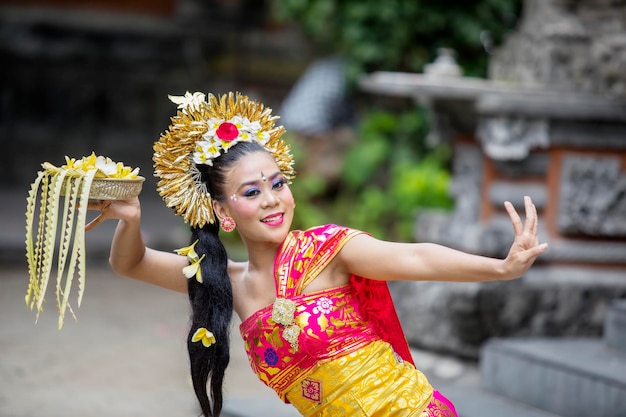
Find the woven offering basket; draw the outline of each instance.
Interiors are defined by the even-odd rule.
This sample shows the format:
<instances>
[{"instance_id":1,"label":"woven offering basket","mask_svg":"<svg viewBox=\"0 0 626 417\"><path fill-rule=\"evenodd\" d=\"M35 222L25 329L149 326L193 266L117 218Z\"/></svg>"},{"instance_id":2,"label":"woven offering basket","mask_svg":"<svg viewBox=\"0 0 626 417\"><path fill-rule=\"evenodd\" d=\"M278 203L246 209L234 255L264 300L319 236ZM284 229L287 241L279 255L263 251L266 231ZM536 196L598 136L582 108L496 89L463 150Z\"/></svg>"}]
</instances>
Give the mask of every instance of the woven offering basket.
<instances>
[{"instance_id":1,"label":"woven offering basket","mask_svg":"<svg viewBox=\"0 0 626 417\"><path fill-rule=\"evenodd\" d=\"M136 197L140 194L145 178L140 176L132 179L122 178L94 178L91 185L89 197L90 199L101 200L123 200Z\"/></svg>"},{"instance_id":2,"label":"woven offering basket","mask_svg":"<svg viewBox=\"0 0 626 417\"><path fill-rule=\"evenodd\" d=\"M136 197L140 194L145 177L138 176L135 178L94 178L91 184L89 196L90 199L99 200L123 200ZM62 196L66 196L65 184L61 191Z\"/></svg>"}]
</instances>

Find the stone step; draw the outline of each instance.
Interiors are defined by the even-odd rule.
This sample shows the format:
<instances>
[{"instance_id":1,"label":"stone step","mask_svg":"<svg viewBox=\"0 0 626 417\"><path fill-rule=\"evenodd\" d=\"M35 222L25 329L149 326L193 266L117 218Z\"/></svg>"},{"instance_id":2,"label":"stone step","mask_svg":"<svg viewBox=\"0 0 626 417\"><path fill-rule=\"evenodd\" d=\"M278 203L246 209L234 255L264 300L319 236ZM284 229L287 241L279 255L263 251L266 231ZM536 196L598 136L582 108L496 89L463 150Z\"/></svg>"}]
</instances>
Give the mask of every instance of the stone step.
<instances>
[{"instance_id":1,"label":"stone step","mask_svg":"<svg viewBox=\"0 0 626 417\"><path fill-rule=\"evenodd\" d=\"M494 339L488 342L482 350L480 364L483 387L492 393L506 397L555 414L570 417L622 417L626 415L626 355L607 347L602 339L557 339L533 338L531 339Z\"/></svg>"},{"instance_id":2,"label":"stone step","mask_svg":"<svg viewBox=\"0 0 626 417\"><path fill-rule=\"evenodd\" d=\"M459 417L560 417L558 415L532 407L526 404L500 396L496 395L485 390L473 387L461 386L442 386L441 390L454 404Z\"/></svg>"},{"instance_id":3,"label":"stone step","mask_svg":"<svg viewBox=\"0 0 626 417\"><path fill-rule=\"evenodd\" d=\"M609 308L605 319L604 332L604 340L608 347L626 353L626 299L622 299L620 300L615 300Z\"/></svg>"}]
</instances>

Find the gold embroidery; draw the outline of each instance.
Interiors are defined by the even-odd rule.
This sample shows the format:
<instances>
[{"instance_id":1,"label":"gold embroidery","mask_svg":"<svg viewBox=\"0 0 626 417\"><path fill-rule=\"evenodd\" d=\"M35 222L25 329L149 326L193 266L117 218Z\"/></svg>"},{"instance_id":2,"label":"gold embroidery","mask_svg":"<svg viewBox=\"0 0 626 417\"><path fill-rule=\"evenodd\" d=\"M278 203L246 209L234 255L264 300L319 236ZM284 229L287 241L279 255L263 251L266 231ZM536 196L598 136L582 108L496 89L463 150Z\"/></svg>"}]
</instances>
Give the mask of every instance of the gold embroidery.
<instances>
[{"instance_id":1,"label":"gold embroidery","mask_svg":"<svg viewBox=\"0 0 626 417\"><path fill-rule=\"evenodd\" d=\"M423 411L420 417L441 417L452 416L456 414L452 411L451 411L449 407L441 401L437 399L433 399L429 407Z\"/></svg>"},{"instance_id":2,"label":"gold embroidery","mask_svg":"<svg viewBox=\"0 0 626 417\"><path fill-rule=\"evenodd\" d=\"M322 402L322 383L314 379L307 378L302 381L301 385L302 391L302 397L306 399L310 400L319 404Z\"/></svg>"}]
</instances>

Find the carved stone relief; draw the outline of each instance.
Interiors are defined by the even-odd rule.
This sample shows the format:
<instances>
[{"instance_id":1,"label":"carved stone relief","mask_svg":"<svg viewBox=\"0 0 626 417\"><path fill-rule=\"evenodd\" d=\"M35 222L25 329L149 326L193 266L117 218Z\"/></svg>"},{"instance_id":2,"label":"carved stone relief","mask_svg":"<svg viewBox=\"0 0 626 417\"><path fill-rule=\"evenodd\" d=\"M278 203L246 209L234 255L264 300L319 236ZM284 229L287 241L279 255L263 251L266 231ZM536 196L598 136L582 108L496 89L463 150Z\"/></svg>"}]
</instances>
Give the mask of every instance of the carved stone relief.
<instances>
[{"instance_id":1,"label":"carved stone relief","mask_svg":"<svg viewBox=\"0 0 626 417\"><path fill-rule=\"evenodd\" d=\"M626 95L626 74L623 70L626 59L626 34L623 29L626 21L626 4L622 1L570 0L525 0L524 5L524 12L519 30L509 37L504 44L490 59L490 78L531 84L550 85L552 88L610 95L616 97Z\"/></svg>"},{"instance_id":2,"label":"carved stone relief","mask_svg":"<svg viewBox=\"0 0 626 417\"><path fill-rule=\"evenodd\" d=\"M622 170L620 158L611 157L567 156L563 161L561 173L558 226L561 233L568 234L581 234L605 237L626 237L626 174Z\"/></svg>"},{"instance_id":3,"label":"carved stone relief","mask_svg":"<svg viewBox=\"0 0 626 417\"><path fill-rule=\"evenodd\" d=\"M528 157L531 149L536 148L547 148L550 142L549 127L548 121L544 119L534 119L519 117L513 117L500 116L483 118L479 123L477 131L477 135L483 145L483 149L488 156L495 160L522 160Z\"/></svg>"}]
</instances>

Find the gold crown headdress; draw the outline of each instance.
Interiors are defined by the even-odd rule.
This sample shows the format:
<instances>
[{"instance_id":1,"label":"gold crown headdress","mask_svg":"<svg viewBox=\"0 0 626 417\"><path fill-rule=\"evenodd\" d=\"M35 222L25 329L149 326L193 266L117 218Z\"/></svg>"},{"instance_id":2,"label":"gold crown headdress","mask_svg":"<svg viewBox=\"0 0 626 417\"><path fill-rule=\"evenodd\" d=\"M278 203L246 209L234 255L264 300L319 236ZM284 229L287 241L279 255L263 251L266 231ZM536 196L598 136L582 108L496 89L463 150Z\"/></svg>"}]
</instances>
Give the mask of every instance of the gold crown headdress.
<instances>
[{"instance_id":1,"label":"gold crown headdress","mask_svg":"<svg viewBox=\"0 0 626 417\"><path fill-rule=\"evenodd\" d=\"M283 126L273 126L278 116L271 116L271 109L239 93L230 93L216 97L210 93L206 102L204 94L199 92L191 93L187 92L184 96L168 96L178 107L179 111L171 120L171 124L167 130L154 145L154 154L153 158L156 177L160 178L156 188L167 205L192 226L199 227L215 222L211 196L202 182L196 164L212 165L214 159L239 142L257 142L270 152L282 173L289 179L294 178L293 159L289 147L281 138L285 130Z\"/></svg>"}]
</instances>

